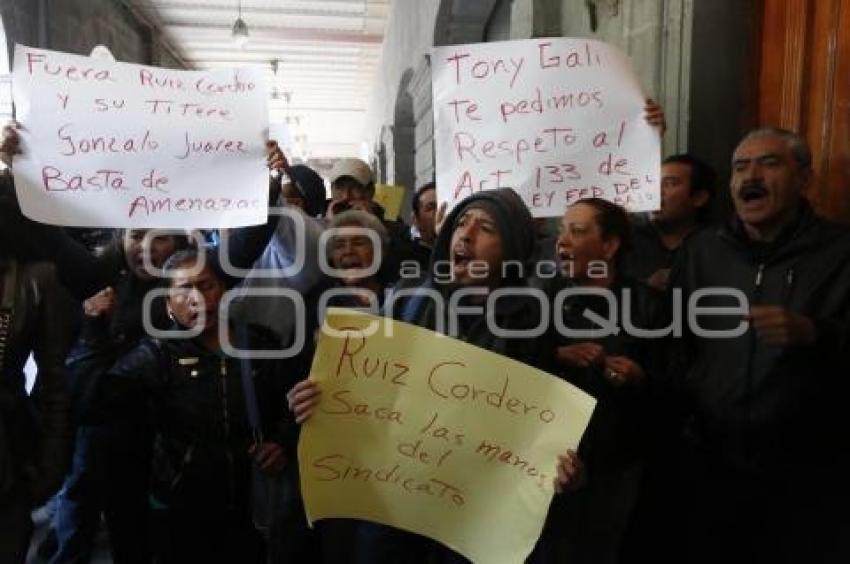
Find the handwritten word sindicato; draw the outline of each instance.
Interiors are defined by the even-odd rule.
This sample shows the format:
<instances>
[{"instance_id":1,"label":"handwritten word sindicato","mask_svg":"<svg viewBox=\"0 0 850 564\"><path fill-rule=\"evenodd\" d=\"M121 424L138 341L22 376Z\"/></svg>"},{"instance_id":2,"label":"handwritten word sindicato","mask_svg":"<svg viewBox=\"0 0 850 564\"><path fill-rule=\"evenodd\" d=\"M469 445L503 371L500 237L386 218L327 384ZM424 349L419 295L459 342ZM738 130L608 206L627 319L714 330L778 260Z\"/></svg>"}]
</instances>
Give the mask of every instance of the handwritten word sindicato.
<instances>
[{"instance_id":1,"label":"handwritten word sindicato","mask_svg":"<svg viewBox=\"0 0 850 564\"><path fill-rule=\"evenodd\" d=\"M447 500L457 507L463 506L465 502L463 489L437 478L421 478L403 474L401 464L396 464L388 468L377 468L364 464L355 462L341 454L331 454L314 460L311 465L317 480L326 482L337 481L356 481L399 486L405 493Z\"/></svg>"}]
</instances>

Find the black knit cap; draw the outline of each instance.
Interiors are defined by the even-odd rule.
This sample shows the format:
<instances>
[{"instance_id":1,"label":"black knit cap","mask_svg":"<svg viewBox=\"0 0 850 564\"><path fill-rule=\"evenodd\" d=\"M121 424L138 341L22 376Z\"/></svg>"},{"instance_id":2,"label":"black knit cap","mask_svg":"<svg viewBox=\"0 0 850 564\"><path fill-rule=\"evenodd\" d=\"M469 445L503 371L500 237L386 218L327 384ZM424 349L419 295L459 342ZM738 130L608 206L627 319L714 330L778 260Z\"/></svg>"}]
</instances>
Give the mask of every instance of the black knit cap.
<instances>
[{"instance_id":1,"label":"black knit cap","mask_svg":"<svg viewBox=\"0 0 850 564\"><path fill-rule=\"evenodd\" d=\"M466 198L456 205L448 215L435 242L432 262L449 259L451 238L459 219L466 210L476 208L484 210L493 217L501 237L504 251L504 261L517 260L526 263L532 255L534 242L534 228L531 214L520 196L512 188L501 188L479 192Z\"/></svg>"}]
</instances>

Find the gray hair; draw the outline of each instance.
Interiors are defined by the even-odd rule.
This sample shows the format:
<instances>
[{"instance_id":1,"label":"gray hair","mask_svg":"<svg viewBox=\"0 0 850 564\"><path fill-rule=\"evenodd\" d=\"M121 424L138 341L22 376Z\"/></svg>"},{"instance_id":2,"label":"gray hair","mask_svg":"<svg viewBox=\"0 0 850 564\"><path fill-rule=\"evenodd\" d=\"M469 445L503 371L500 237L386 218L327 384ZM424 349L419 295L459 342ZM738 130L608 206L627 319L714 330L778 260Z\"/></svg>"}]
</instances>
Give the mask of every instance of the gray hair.
<instances>
[{"instance_id":1,"label":"gray hair","mask_svg":"<svg viewBox=\"0 0 850 564\"><path fill-rule=\"evenodd\" d=\"M812 165L812 155L807 143L803 137L793 131L773 126L764 126L752 130L746 133L739 144L750 139L761 137L777 137L785 141L787 146L799 168L802 170L809 170Z\"/></svg>"},{"instance_id":2,"label":"gray hair","mask_svg":"<svg viewBox=\"0 0 850 564\"><path fill-rule=\"evenodd\" d=\"M389 235L387 230L382 221L373 214L361 210L351 209L334 216L328 224L328 228L355 227L359 227L372 230L377 234L381 242L382 247L386 247L389 242Z\"/></svg>"},{"instance_id":3,"label":"gray hair","mask_svg":"<svg viewBox=\"0 0 850 564\"><path fill-rule=\"evenodd\" d=\"M389 235L387 230L381 220L372 214L361 210L351 209L334 216L326 227L331 228L358 227L370 230L377 234L380 241L380 248L373 250L375 257L383 263L389 243ZM335 237L330 237L325 252L329 262L332 261L333 246Z\"/></svg>"}]
</instances>

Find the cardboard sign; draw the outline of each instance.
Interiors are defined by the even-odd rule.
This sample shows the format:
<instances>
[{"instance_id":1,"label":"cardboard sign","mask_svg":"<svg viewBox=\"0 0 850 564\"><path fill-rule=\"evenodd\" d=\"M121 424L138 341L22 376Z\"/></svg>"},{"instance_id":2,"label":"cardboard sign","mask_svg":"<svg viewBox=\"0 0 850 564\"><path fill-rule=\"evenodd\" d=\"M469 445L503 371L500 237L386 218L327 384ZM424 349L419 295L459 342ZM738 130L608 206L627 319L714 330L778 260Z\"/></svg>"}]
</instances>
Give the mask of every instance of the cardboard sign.
<instances>
[{"instance_id":1,"label":"cardboard sign","mask_svg":"<svg viewBox=\"0 0 850 564\"><path fill-rule=\"evenodd\" d=\"M398 219L404 199L406 189L402 186L379 184L375 186L375 192L373 200L381 205L385 211L384 218L390 221L394 221Z\"/></svg>"},{"instance_id":2,"label":"cardboard sign","mask_svg":"<svg viewBox=\"0 0 850 564\"><path fill-rule=\"evenodd\" d=\"M265 166L264 139L268 128L267 89L261 70L249 68L207 71L182 71L115 62L16 45L12 82L23 153L14 159L14 172L18 198L25 215L40 222L73 226L158 228L228 227L263 223L267 216L268 172Z\"/></svg>"},{"instance_id":3,"label":"cardboard sign","mask_svg":"<svg viewBox=\"0 0 850 564\"><path fill-rule=\"evenodd\" d=\"M434 538L477 563L522 563L540 535L553 493L557 455L577 447L595 405L594 399L564 381L511 359L412 325L344 309L331 309L320 337L311 373L322 391L321 402L303 428L299 445L299 460L305 506L310 520L332 517L360 518L387 524Z\"/></svg>"},{"instance_id":4,"label":"cardboard sign","mask_svg":"<svg viewBox=\"0 0 850 564\"><path fill-rule=\"evenodd\" d=\"M441 47L434 49L432 54L433 98L438 199L450 206L474 192L501 187L515 188L536 217L561 216L569 205L582 198L597 197L613 201L634 212L659 209L660 133L644 121L645 98L626 56L608 44L586 39L548 38Z\"/></svg>"}]
</instances>

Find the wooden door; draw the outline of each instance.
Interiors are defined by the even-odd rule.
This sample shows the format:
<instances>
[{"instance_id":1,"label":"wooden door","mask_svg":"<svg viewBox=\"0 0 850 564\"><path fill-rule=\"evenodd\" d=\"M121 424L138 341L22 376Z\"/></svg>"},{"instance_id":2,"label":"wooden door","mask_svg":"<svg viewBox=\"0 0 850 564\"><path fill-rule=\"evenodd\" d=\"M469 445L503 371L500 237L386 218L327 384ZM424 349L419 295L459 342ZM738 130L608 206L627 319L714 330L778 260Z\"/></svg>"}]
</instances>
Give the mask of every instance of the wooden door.
<instances>
[{"instance_id":1,"label":"wooden door","mask_svg":"<svg viewBox=\"0 0 850 564\"><path fill-rule=\"evenodd\" d=\"M809 194L810 201L822 215L850 224L850 0L762 0L762 20L760 57L761 61L758 96L759 123L778 125L804 134L812 149L815 178Z\"/></svg>"}]
</instances>

